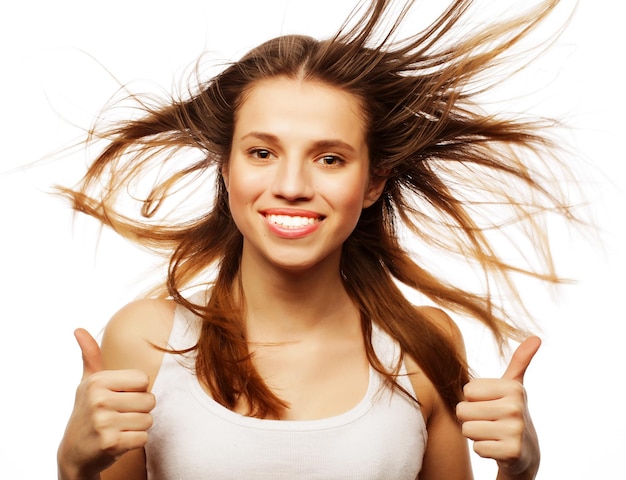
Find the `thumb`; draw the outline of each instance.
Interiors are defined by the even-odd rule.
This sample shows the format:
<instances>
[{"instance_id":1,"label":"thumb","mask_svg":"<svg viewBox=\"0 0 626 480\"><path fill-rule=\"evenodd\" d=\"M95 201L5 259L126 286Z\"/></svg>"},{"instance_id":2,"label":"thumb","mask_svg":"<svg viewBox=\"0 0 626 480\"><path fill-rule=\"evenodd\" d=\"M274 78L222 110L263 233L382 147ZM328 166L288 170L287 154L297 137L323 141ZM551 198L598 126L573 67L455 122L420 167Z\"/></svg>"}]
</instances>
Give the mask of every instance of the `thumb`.
<instances>
[{"instance_id":1,"label":"thumb","mask_svg":"<svg viewBox=\"0 0 626 480\"><path fill-rule=\"evenodd\" d=\"M534 356L541 345L541 338L534 336L532 336L525 339L518 347L514 353L502 378L504 379L515 380L523 384L524 375Z\"/></svg>"},{"instance_id":2,"label":"thumb","mask_svg":"<svg viewBox=\"0 0 626 480\"><path fill-rule=\"evenodd\" d=\"M97 341L84 329L80 328L74 331L74 335L78 343L82 353L83 365L83 373L82 377L83 379L92 374L104 370L101 351Z\"/></svg>"}]
</instances>

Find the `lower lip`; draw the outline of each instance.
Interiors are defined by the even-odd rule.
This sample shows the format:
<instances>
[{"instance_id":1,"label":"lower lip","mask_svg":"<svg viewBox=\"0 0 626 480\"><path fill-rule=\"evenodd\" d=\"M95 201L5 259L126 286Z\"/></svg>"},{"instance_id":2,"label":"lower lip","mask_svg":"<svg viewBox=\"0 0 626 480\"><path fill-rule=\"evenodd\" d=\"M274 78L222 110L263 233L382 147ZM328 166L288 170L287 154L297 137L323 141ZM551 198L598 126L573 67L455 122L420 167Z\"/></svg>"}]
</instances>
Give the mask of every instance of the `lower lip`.
<instances>
[{"instance_id":1,"label":"lower lip","mask_svg":"<svg viewBox=\"0 0 626 480\"><path fill-rule=\"evenodd\" d=\"M279 237L289 239L296 239L305 237L309 235L318 229L322 221L320 221L300 227L294 228L290 228L284 227L280 225L269 222L265 216L264 219L271 233Z\"/></svg>"}]
</instances>

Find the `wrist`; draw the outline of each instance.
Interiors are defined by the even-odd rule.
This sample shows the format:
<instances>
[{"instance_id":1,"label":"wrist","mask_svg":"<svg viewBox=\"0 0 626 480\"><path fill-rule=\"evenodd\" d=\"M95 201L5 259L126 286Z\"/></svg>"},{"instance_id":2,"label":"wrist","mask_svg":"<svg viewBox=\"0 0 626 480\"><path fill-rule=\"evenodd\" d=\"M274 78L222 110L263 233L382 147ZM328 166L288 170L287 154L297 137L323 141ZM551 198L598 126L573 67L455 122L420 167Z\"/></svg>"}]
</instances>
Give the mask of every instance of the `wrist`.
<instances>
[{"instance_id":1,"label":"wrist","mask_svg":"<svg viewBox=\"0 0 626 480\"><path fill-rule=\"evenodd\" d=\"M498 471L497 480L534 480L538 472L541 458L541 451L534 426L531 421L527 421L527 430L521 454L517 459L511 462L498 462Z\"/></svg>"},{"instance_id":2,"label":"wrist","mask_svg":"<svg viewBox=\"0 0 626 480\"><path fill-rule=\"evenodd\" d=\"M498 464L498 474L495 480L535 480L539 467L539 461L538 460L526 466L514 465L506 465Z\"/></svg>"},{"instance_id":3,"label":"wrist","mask_svg":"<svg viewBox=\"0 0 626 480\"><path fill-rule=\"evenodd\" d=\"M101 480L100 474L92 475L84 475L78 472L78 469L74 468L70 468L64 467L59 464L58 467L58 480Z\"/></svg>"},{"instance_id":4,"label":"wrist","mask_svg":"<svg viewBox=\"0 0 626 480\"><path fill-rule=\"evenodd\" d=\"M99 473L94 474L81 472L79 467L68 462L64 458L62 454L62 447L60 447L57 453L57 470L58 480L102 480Z\"/></svg>"}]
</instances>

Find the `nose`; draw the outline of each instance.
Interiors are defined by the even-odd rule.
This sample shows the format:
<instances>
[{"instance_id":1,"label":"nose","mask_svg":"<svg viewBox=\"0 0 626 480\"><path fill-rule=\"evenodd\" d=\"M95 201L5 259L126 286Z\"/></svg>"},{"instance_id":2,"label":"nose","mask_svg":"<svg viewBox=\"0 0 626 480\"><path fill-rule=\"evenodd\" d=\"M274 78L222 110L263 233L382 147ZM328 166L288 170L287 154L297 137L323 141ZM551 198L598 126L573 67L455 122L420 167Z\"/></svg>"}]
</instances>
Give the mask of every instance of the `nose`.
<instances>
[{"instance_id":1,"label":"nose","mask_svg":"<svg viewBox=\"0 0 626 480\"><path fill-rule=\"evenodd\" d=\"M313 196L312 173L306 162L297 157L293 156L288 158L283 158L276 164L274 177L272 185L272 194L277 197L284 199L291 202L310 199Z\"/></svg>"}]
</instances>

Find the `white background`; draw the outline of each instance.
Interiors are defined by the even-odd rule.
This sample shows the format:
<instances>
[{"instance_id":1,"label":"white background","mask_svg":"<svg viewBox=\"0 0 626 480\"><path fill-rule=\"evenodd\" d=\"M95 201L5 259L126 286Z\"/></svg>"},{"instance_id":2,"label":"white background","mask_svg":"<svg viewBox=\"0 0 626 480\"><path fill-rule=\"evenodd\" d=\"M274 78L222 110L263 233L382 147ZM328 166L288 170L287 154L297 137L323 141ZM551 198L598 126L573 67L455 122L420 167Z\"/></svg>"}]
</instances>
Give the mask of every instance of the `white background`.
<instances>
[{"instance_id":1,"label":"white background","mask_svg":"<svg viewBox=\"0 0 626 480\"><path fill-rule=\"evenodd\" d=\"M144 290L153 261L135 248L104 232L96 248L96 225L82 218L73 225L69 206L47 193L53 183L71 184L84 167L85 155L81 153L28 170L9 174L10 169L35 161L80 137L80 130L71 124L87 127L118 85L105 69L123 83L132 82L139 89L172 90L202 51L209 48L219 59L234 59L262 40L287 32L304 32L319 36L330 35L353 6L353 1L240 0L220 1L180 0L176 2L117 0L107 2L29 1L4 3L0 7L0 137L1 291L2 311L0 359L0 477L13 480L55 478L55 450L72 407L74 389L81 373L80 353L71 332L80 325L97 335L113 312ZM539 101L525 106L564 118L572 128L567 138L582 160L592 164L582 178L601 230L601 239L556 231L557 258L566 274L577 278L578 283L564 288L552 304L541 291L530 289L524 293L530 304L539 305L544 344L526 376L530 402L543 447L543 462L539 480L623 478L623 456L626 452L626 419L622 407L624 372L624 246L626 238L624 147L624 79L621 69L626 45L623 21L626 8L616 1L581 0L570 26L550 53L530 70L545 85ZM470 357L479 375L499 375L503 369L487 337L463 322ZM475 459L476 479L494 478L492 463ZM428 9L442 9L446 1L428 1ZM521 91L512 83L510 97ZM564 10L571 9L572 1L564 1ZM482 13L491 14L488 1Z\"/></svg>"}]
</instances>

